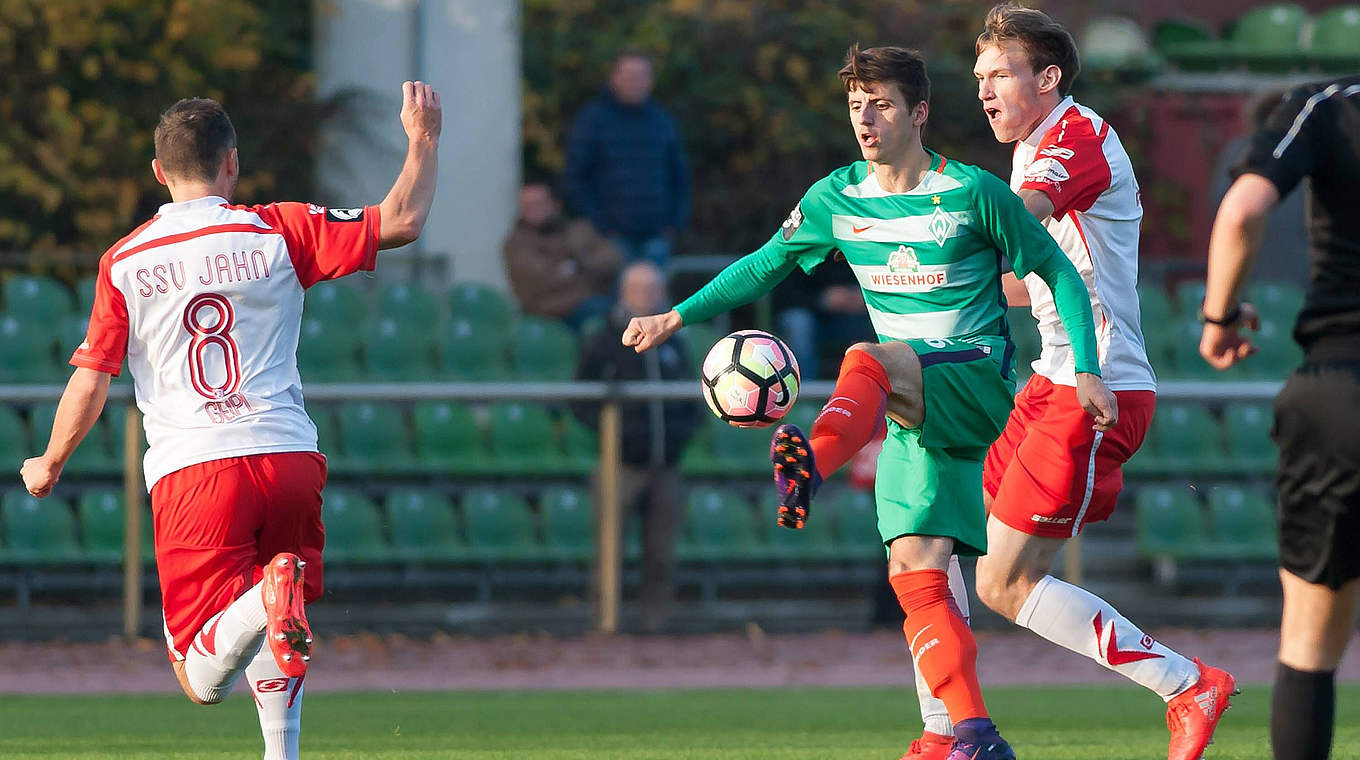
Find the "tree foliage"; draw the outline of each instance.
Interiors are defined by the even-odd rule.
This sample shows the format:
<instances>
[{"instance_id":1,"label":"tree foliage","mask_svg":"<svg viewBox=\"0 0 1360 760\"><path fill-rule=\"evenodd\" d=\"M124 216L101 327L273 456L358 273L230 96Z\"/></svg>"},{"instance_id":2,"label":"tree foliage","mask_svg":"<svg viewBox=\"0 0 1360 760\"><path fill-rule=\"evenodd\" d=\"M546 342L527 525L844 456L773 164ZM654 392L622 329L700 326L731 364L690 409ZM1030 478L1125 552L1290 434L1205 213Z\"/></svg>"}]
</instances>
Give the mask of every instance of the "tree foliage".
<instances>
[{"instance_id":1,"label":"tree foliage","mask_svg":"<svg viewBox=\"0 0 1360 760\"><path fill-rule=\"evenodd\" d=\"M576 111L600 90L615 53L631 45L651 52L657 60L657 98L679 121L695 180L694 210L687 249L729 251L748 250L766 240L798 199L803 189L832 169L860 158L848 126L844 95L836 75L849 44L896 44L920 48L926 56L933 87L932 110L926 133L927 145L964 160L1005 171L1009 151L995 143L977 104L972 68L973 42L990 2L925 3L918 0L667 0L640 3L633 0L524 0L524 121L526 169L532 172L560 172L567 130Z\"/></svg>"},{"instance_id":2,"label":"tree foliage","mask_svg":"<svg viewBox=\"0 0 1360 760\"><path fill-rule=\"evenodd\" d=\"M211 97L223 102L237 127L242 168L238 197L244 200L303 193L311 187L313 117L316 111L310 67L311 4L237 0L0 0L0 251L34 251L35 269L90 268L100 252L169 198L151 174L152 132L161 112L180 97Z\"/></svg>"}]
</instances>

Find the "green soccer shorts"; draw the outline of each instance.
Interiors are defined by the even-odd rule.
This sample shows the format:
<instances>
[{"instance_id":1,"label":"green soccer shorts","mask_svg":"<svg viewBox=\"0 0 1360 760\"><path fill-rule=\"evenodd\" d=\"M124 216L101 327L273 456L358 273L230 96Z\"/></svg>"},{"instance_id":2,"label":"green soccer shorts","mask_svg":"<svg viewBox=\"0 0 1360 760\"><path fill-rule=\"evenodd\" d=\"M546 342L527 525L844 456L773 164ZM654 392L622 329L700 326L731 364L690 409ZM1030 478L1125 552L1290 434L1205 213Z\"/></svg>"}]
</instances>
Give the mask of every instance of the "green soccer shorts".
<instances>
[{"instance_id":1,"label":"green soccer shorts","mask_svg":"<svg viewBox=\"0 0 1360 760\"><path fill-rule=\"evenodd\" d=\"M986 450L1001 433L1013 405L1015 382L1003 340L973 342L941 339L912 339L906 341L921 358L925 417L920 427L905 428L889 418L887 436L877 464L875 488L879 530L885 547L898 537L909 535L943 536L955 539L955 553L972 556L986 554L986 517L983 502L982 471Z\"/></svg>"}]
</instances>

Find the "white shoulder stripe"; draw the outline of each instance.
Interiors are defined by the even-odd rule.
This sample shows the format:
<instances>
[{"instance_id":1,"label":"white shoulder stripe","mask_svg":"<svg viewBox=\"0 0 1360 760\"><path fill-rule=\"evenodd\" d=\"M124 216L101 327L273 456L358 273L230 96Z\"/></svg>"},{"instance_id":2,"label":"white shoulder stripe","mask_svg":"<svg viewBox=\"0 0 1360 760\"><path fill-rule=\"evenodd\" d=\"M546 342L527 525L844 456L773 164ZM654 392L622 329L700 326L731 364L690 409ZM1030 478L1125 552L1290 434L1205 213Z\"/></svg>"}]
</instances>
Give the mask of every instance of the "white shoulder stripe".
<instances>
[{"instance_id":1,"label":"white shoulder stripe","mask_svg":"<svg viewBox=\"0 0 1360 760\"><path fill-rule=\"evenodd\" d=\"M1293 122L1290 129L1273 150L1272 156L1278 160L1297 136L1305 122L1318 103L1335 95L1339 92L1344 97L1349 97L1360 92L1360 84L1352 85L1342 91L1339 84L1333 84L1309 98Z\"/></svg>"}]
</instances>

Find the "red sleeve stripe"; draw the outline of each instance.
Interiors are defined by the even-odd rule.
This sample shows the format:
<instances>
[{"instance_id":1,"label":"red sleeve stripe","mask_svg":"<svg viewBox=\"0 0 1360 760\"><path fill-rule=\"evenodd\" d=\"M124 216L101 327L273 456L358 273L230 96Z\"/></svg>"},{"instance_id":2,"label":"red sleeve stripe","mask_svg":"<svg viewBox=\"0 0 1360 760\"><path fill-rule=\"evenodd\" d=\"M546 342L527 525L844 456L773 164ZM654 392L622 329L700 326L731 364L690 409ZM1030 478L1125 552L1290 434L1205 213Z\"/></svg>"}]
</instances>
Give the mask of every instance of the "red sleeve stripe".
<instances>
[{"instance_id":1,"label":"red sleeve stripe","mask_svg":"<svg viewBox=\"0 0 1360 760\"><path fill-rule=\"evenodd\" d=\"M236 223L211 226L152 240L117 253L112 258L113 263L149 249L178 243L208 235L235 232L246 232L260 234L281 234L276 230L252 224Z\"/></svg>"},{"instance_id":2,"label":"red sleeve stripe","mask_svg":"<svg viewBox=\"0 0 1360 760\"><path fill-rule=\"evenodd\" d=\"M82 351L77 351L71 358L69 363L74 366L111 374L115 376L119 376L121 369L121 364L96 358L91 356L85 355Z\"/></svg>"}]
</instances>

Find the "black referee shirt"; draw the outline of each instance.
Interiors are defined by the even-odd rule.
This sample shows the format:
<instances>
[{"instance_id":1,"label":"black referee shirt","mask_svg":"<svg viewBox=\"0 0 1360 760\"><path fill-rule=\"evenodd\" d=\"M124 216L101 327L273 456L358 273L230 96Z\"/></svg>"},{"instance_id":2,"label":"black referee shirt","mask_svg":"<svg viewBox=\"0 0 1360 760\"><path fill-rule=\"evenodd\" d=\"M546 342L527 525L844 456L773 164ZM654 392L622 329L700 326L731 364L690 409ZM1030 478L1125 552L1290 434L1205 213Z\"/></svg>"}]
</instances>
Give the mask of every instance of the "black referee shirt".
<instances>
[{"instance_id":1,"label":"black referee shirt","mask_svg":"<svg viewBox=\"0 0 1360 760\"><path fill-rule=\"evenodd\" d=\"M1247 173L1259 174L1272 182L1283 198L1306 176L1311 179L1306 200L1310 241L1310 286L1294 332L1295 339L1306 349L1322 336L1360 336L1360 74L1326 82L1304 85L1291 89L1252 140L1244 159L1233 168L1234 177Z\"/></svg>"}]
</instances>

